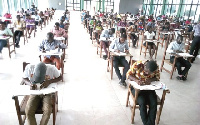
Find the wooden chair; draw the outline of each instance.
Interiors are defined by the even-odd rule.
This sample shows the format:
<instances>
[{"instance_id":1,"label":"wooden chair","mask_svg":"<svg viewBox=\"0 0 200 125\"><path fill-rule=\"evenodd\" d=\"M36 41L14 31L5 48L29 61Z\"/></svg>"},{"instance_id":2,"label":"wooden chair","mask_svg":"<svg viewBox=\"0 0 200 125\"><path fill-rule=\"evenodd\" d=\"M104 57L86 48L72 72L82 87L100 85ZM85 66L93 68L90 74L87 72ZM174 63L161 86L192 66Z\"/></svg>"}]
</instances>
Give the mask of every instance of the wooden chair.
<instances>
[{"instance_id":1,"label":"wooden chair","mask_svg":"<svg viewBox=\"0 0 200 125\"><path fill-rule=\"evenodd\" d=\"M26 117L25 110L27 102L29 98L29 96L27 95L25 96L24 96L20 104L19 101L18 96L13 96L12 99L14 99L15 103L16 110L18 118L19 124L20 125L24 125L25 123ZM53 121L53 125L55 125L56 121L56 115L58 111L58 92L53 93L51 95L52 101L52 105ZM41 104L37 110L36 110L35 114L43 114L42 106ZM23 62L23 70L25 70L25 66L30 63ZM22 81L21 85L25 84Z\"/></svg>"},{"instance_id":2,"label":"wooden chair","mask_svg":"<svg viewBox=\"0 0 200 125\"><path fill-rule=\"evenodd\" d=\"M168 39L166 43L165 44L165 48L162 61L160 70L162 73L162 70L164 70L170 74L170 79L172 79L173 73L176 69L175 64L177 57L178 56L175 56L173 64L172 62L171 64L170 59L166 59L166 51L168 46L169 38L168 36ZM171 70L169 70L166 68L164 66L165 63L171 66L172 67Z\"/></svg>"},{"instance_id":3,"label":"wooden chair","mask_svg":"<svg viewBox=\"0 0 200 125\"><path fill-rule=\"evenodd\" d=\"M129 48L131 43L130 33L129 31L127 34L128 37L127 37ZM138 46L139 39L140 33L140 32L134 34L137 35L137 39L138 38L136 42L137 48Z\"/></svg>"},{"instance_id":4,"label":"wooden chair","mask_svg":"<svg viewBox=\"0 0 200 125\"><path fill-rule=\"evenodd\" d=\"M99 43L98 44L99 41L101 32L103 31L101 30L93 30L92 37L92 44L94 44L95 43L95 39L94 41L96 32L98 33L98 38L97 36L96 42L98 45Z\"/></svg>"},{"instance_id":5,"label":"wooden chair","mask_svg":"<svg viewBox=\"0 0 200 125\"><path fill-rule=\"evenodd\" d=\"M140 54L141 56L141 52L142 54L143 52L146 59L146 53L150 53L146 50L148 49L148 40L145 40L144 39L144 35L143 33L141 43ZM159 41L156 40L156 45L155 56L155 60L156 58L158 49ZM146 45L143 45L144 40L145 42L146 42ZM141 50L144 48L144 51Z\"/></svg>"},{"instance_id":6,"label":"wooden chair","mask_svg":"<svg viewBox=\"0 0 200 125\"><path fill-rule=\"evenodd\" d=\"M132 113L131 120L132 125L134 123L135 109L139 107L138 103L137 102L138 95L140 90L136 88L132 85L130 84L129 84L127 97L126 106L127 108L129 105ZM170 91L168 90L163 89L163 91L161 99L160 98L157 94L157 105L159 105L159 110L158 108L156 119L156 123L159 124L161 113L164 105L165 97L166 93L170 93ZM133 101L133 105L131 106L129 99L130 95ZM131 91L134 87L135 90L135 96L133 95Z\"/></svg>"},{"instance_id":7,"label":"wooden chair","mask_svg":"<svg viewBox=\"0 0 200 125\"><path fill-rule=\"evenodd\" d=\"M116 56L113 52L108 51L108 59L107 68L107 72L110 72L111 74L111 81L113 78L113 57ZM129 62L130 65L132 65L132 61L131 60L133 56L129 53L130 54L125 55L130 57ZM119 65L119 67L124 67L121 65Z\"/></svg>"},{"instance_id":8,"label":"wooden chair","mask_svg":"<svg viewBox=\"0 0 200 125\"><path fill-rule=\"evenodd\" d=\"M102 54L103 50L102 52L103 46L102 47L102 42L101 40L99 45L97 42L97 55L100 54L100 59L102 56ZM108 44L110 45L111 41L108 41ZM109 52L109 46L108 46L106 47L108 50Z\"/></svg>"},{"instance_id":9,"label":"wooden chair","mask_svg":"<svg viewBox=\"0 0 200 125\"><path fill-rule=\"evenodd\" d=\"M9 59L10 57L11 59L11 54L14 52L16 54L15 48L15 44L14 37L9 37L11 38L4 38L6 39L3 39L7 41L7 45L4 47L8 48Z\"/></svg>"}]
</instances>

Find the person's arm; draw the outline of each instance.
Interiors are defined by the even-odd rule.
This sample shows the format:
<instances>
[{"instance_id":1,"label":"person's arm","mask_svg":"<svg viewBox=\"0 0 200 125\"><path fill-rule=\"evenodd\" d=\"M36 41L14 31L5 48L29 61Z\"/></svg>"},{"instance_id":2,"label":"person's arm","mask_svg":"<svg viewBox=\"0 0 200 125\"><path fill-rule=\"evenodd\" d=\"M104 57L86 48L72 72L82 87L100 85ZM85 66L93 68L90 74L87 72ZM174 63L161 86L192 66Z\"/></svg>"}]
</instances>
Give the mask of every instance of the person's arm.
<instances>
[{"instance_id":1,"label":"person's arm","mask_svg":"<svg viewBox=\"0 0 200 125\"><path fill-rule=\"evenodd\" d=\"M115 50L114 49L116 40L113 40L110 45L109 48L110 51L114 52Z\"/></svg>"},{"instance_id":2,"label":"person's arm","mask_svg":"<svg viewBox=\"0 0 200 125\"><path fill-rule=\"evenodd\" d=\"M6 31L6 33L7 31L6 36L8 36L12 37L13 35L12 31L11 30L7 28Z\"/></svg>"},{"instance_id":3,"label":"person's arm","mask_svg":"<svg viewBox=\"0 0 200 125\"><path fill-rule=\"evenodd\" d=\"M125 53L129 53L129 48L127 40L125 42Z\"/></svg>"},{"instance_id":4,"label":"person's arm","mask_svg":"<svg viewBox=\"0 0 200 125\"><path fill-rule=\"evenodd\" d=\"M55 66L52 70L54 78L55 79L52 79L44 81L40 87L40 89L48 87L51 83L55 83L61 81L62 79L62 75L61 75L56 67Z\"/></svg>"},{"instance_id":5,"label":"person's arm","mask_svg":"<svg viewBox=\"0 0 200 125\"><path fill-rule=\"evenodd\" d=\"M44 40L40 43L39 47L39 51L44 51L45 48L44 47L45 40Z\"/></svg>"},{"instance_id":6,"label":"person's arm","mask_svg":"<svg viewBox=\"0 0 200 125\"><path fill-rule=\"evenodd\" d=\"M173 42L171 42L166 51L166 52L170 53L174 52L173 46Z\"/></svg>"}]
</instances>

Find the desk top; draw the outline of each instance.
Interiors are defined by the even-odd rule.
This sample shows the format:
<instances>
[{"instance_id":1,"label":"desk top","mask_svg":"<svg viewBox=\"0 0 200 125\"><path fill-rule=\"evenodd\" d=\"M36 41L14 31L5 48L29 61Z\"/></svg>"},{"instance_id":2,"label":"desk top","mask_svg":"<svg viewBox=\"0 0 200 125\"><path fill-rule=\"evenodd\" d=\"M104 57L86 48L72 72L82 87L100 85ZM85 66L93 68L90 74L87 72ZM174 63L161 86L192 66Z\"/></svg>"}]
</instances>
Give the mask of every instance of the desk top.
<instances>
[{"instance_id":1,"label":"desk top","mask_svg":"<svg viewBox=\"0 0 200 125\"><path fill-rule=\"evenodd\" d=\"M54 37L55 40L65 40L65 38L63 37Z\"/></svg>"},{"instance_id":2,"label":"desk top","mask_svg":"<svg viewBox=\"0 0 200 125\"><path fill-rule=\"evenodd\" d=\"M158 40L154 40L153 40L148 39L144 41L148 42L160 42Z\"/></svg>"},{"instance_id":3,"label":"desk top","mask_svg":"<svg viewBox=\"0 0 200 125\"><path fill-rule=\"evenodd\" d=\"M119 52L111 52L109 53L113 56L132 56L129 52L128 54L124 52L117 53Z\"/></svg>"},{"instance_id":4,"label":"desk top","mask_svg":"<svg viewBox=\"0 0 200 125\"><path fill-rule=\"evenodd\" d=\"M3 40L7 40L11 37L5 36L0 36L0 39Z\"/></svg>"},{"instance_id":5,"label":"desk top","mask_svg":"<svg viewBox=\"0 0 200 125\"><path fill-rule=\"evenodd\" d=\"M134 81L129 81L130 84L135 88L141 90L159 90L164 89L165 90L169 90L166 85L162 82L160 81L155 81L150 83L152 84L148 85L139 85Z\"/></svg>"},{"instance_id":6,"label":"desk top","mask_svg":"<svg viewBox=\"0 0 200 125\"><path fill-rule=\"evenodd\" d=\"M37 54L45 56L46 55L55 55L62 56L63 54L63 52L59 52L58 49L53 50L44 52L40 52Z\"/></svg>"},{"instance_id":7,"label":"desk top","mask_svg":"<svg viewBox=\"0 0 200 125\"><path fill-rule=\"evenodd\" d=\"M54 93L58 91L57 83L51 83L47 88L43 88L40 90L30 90L30 86L28 85L20 85L16 87L14 93L13 91L13 96L17 96L32 95L42 95Z\"/></svg>"}]
</instances>

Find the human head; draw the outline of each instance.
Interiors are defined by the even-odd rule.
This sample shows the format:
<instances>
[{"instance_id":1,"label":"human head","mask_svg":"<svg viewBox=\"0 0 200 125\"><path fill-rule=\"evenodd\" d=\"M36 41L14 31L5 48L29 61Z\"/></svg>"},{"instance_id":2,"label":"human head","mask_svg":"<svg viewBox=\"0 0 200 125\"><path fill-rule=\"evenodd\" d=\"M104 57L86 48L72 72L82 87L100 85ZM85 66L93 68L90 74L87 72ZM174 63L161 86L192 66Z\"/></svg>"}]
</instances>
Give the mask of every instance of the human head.
<instances>
[{"instance_id":1,"label":"human head","mask_svg":"<svg viewBox=\"0 0 200 125\"><path fill-rule=\"evenodd\" d=\"M0 30L5 30L6 27L6 23L4 22L0 22Z\"/></svg>"},{"instance_id":2,"label":"human head","mask_svg":"<svg viewBox=\"0 0 200 125\"><path fill-rule=\"evenodd\" d=\"M45 80L46 72L47 67L46 67L45 63L41 62L37 64L36 64L34 69L34 73L33 76L30 81L33 83L41 83Z\"/></svg>"},{"instance_id":3,"label":"human head","mask_svg":"<svg viewBox=\"0 0 200 125\"><path fill-rule=\"evenodd\" d=\"M120 38L120 43L124 43L126 41L127 37L128 36L124 33L123 33Z\"/></svg>"},{"instance_id":4,"label":"human head","mask_svg":"<svg viewBox=\"0 0 200 125\"><path fill-rule=\"evenodd\" d=\"M144 71L146 74L150 74L157 70L158 69L158 65L157 65L156 61L152 60L149 61L148 59L144 64Z\"/></svg>"},{"instance_id":5,"label":"human head","mask_svg":"<svg viewBox=\"0 0 200 125\"><path fill-rule=\"evenodd\" d=\"M148 25L147 30L149 33L152 33L152 28L153 27L149 26Z\"/></svg>"},{"instance_id":6,"label":"human head","mask_svg":"<svg viewBox=\"0 0 200 125\"><path fill-rule=\"evenodd\" d=\"M46 38L47 36L47 39L50 43L53 42L54 36L52 32L48 32Z\"/></svg>"},{"instance_id":7,"label":"human head","mask_svg":"<svg viewBox=\"0 0 200 125\"><path fill-rule=\"evenodd\" d=\"M56 21L54 28L55 26L55 30L59 30L59 28L60 24L57 22Z\"/></svg>"},{"instance_id":8,"label":"human head","mask_svg":"<svg viewBox=\"0 0 200 125\"><path fill-rule=\"evenodd\" d=\"M29 19L30 17L30 15L28 14L26 14L26 18Z\"/></svg>"},{"instance_id":9,"label":"human head","mask_svg":"<svg viewBox=\"0 0 200 125\"><path fill-rule=\"evenodd\" d=\"M20 15L18 15L16 17L18 22L19 20L20 22Z\"/></svg>"},{"instance_id":10,"label":"human head","mask_svg":"<svg viewBox=\"0 0 200 125\"><path fill-rule=\"evenodd\" d=\"M109 34L111 35L115 33L115 28L111 28L110 30L109 28Z\"/></svg>"},{"instance_id":11,"label":"human head","mask_svg":"<svg viewBox=\"0 0 200 125\"><path fill-rule=\"evenodd\" d=\"M183 40L183 36L182 35L178 35L177 38L177 40L176 40L178 44L181 44Z\"/></svg>"}]
</instances>

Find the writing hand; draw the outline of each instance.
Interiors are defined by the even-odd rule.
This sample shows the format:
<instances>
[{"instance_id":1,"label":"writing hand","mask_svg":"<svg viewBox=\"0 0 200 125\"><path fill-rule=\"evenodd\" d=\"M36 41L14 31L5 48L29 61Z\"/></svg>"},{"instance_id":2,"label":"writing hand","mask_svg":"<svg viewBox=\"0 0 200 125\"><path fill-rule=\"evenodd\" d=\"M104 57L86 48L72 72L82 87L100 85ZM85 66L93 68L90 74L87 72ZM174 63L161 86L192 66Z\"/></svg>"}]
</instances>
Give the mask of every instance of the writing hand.
<instances>
[{"instance_id":1,"label":"writing hand","mask_svg":"<svg viewBox=\"0 0 200 125\"><path fill-rule=\"evenodd\" d=\"M40 89L48 87L50 83L48 81L44 81L40 87Z\"/></svg>"},{"instance_id":2,"label":"writing hand","mask_svg":"<svg viewBox=\"0 0 200 125\"><path fill-rule=\"evenodd\" d=\"M35 84L31 84L30 86L30 90L36 90L37 89L37 85Z\"/></svg>"},{"instance_id":3,"label":"writing hand","mask_svg":"<svg viewBox=\"0 0 200 125\"><path fill-rule=\"evenodd\" d=\"M125 54L126 52L128 55L129 51L130 50L125 50Z\"/></svg>"}]
</instances>

